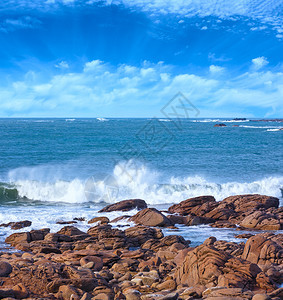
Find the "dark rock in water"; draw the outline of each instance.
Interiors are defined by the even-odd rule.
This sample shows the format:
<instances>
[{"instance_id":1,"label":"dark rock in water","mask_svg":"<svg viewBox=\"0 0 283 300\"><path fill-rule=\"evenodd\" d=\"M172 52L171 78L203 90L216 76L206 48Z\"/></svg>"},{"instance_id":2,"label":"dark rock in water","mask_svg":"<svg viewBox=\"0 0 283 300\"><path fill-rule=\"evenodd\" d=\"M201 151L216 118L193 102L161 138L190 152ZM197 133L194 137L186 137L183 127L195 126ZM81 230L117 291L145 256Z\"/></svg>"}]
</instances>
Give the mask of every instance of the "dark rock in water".
<instances>
[{"instance_id":1,"label":"dark rock in water","mask_svg":"<svg viewBox=\"0 0 283 300\"><path fill-rule=\"evenodd\" d=\"M215 124L214 127L226 127L227 125L223 123L218 123L220 124Z\"/></svg>"},{"instance_id":2,"label":"dark rock in water","mask_svg":"<svg viewBox=\"0 0 283 300\"><path fill-rule=\"evenodd\" d=\"M9 263L4 261L0 261L0 277L7 277L12 271L12 267Z\"/></svg>"},{"instance_id":3,"label":"dark rock in water","mask_svg":"<svg viewBox=\"0 0 283 300\"><path fill-rule=\"evenodd\" d=\"M81 222L86 220L86 218L84 217L77 217L72 220L77 221L81 221Z\"/></svg>"},{"instance_id":4,"label":"dark rock in water","mask_svg":"<svg viewBox=\"0 0 283 300\"><path fill-rule=\"evenodd\" d=\"M132 216L129 220L134 222L139 225L151 226L155 226L164 227L172 225L171 221L164 215L156 209L154 208L146 208L136 214L137 215Z\"/></svg>"},{"instance_id":5,"label":"dark rock in water","mask_svg":"<svg viewBox=\"0 0 283 300\"><path fill-rule=\"evenodd\" d=\"M17 230L22 228L31 226L32 222L27 220L23 220L25 221L13 222L12 222L0 224L0 227L8 227L10 226L12 230Z\"/></svg>"},{"instance_id":6,"label":"dark rock in water","mask_svg":"<svg viewBox=\"0 0 283 300\"><path fill-rule=\"evenodd\" d=\"M239 125L234 125L231 127L239 127Z\"/></svg>"},{"instance_id":7,"label":"dark rock in water","mask_svg":"<svg viewBox=\"0 0 283 300\"><path fill-rule=\"evenodd\" d=\"M243 234L235 235L235 238L239 238L242 239L246 238L247 239L255 235L248 233Z\"/></svg>"},{"instance_id":8,"label":"dark rock in water","mask_svg":"<svg viewBox=\"0 0 283 300\"><path fill-rule=\"evenodd\" d=\"M71 224L75 224L78 222L74 221L57 221L56 224L65 225Z\"/></svg>"},{"instance_id":9,"label":"dark rock in water","mask_svg":"<svg viewBox=\"0 0 283 300\"><path fill-rule=\"evenodd\" d=\"M121 220L125 220L131 217L128 215L123 215L125 216L120 216L112 220L111 219L111 223L115 223L121 221Z\"/></svg>"},{"instance_id":10,"label":"dark rock in water","mask_svg":"<svg viewBox=\"0 0 283 300\"><path fill-rule=\"evenodd\" d=\"M147 208L147 205L145 201L140 199L131 199L129 200L125 200L112 204L109 205L105 207L99 211L100 213L104 212L121 211L129 211L135 209L141 210L142 209Z\"/></svg>"},{"instance_id":11,"label":"dark rock in water","mask_svg":"<svg viewBox=\"0 0 283 300\"><path fill-rule=\"evenodd\" d=\"M235 121L245 121L248 119L244 118L235 118L231 120Z\"/></svg>"}]
</instances>

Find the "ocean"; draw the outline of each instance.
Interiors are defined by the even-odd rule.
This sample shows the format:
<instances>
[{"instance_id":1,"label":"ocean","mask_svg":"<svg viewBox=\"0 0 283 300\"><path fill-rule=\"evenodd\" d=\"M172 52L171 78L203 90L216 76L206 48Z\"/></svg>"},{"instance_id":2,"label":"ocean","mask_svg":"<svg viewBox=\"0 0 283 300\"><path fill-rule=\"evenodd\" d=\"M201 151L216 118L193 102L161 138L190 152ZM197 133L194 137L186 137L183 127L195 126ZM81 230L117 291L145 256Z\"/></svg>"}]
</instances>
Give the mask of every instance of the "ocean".
<instances>
[{"instance_id":1,"label":"ocean","mask_svg":"<svg viewBox=\"0 0 283 300\"><path fill-rule=\"evenodd\" d=\"M0 119L1 142L0 147L0 223L24 220L32 220L32 226L22 231L49 227L53 232L58 230L63 226L55 223L59 221L69 221L76 217L85 217L86 220L98 215L98 210L107 204L126 199L142 198L150 205L165 211L170 205L191 197L203 195L213 195L219 201L228 196L240 194L255 193L279 197L282 205L283 181L282 169L283 165L282 159L283 139L282 123L250 120L210 119L149 119L116 119L94 118L92 119ZM164 230L166 234L180 234L198 244L211 235L224 239L234 241L234 230L211 228L207 225L186 227L181 225L177 231ZM3 242L6 236L12 232L9 228L0 227L0 244L5 247ZM84 231L90 226L86 221L75 224ZM110 219L128 213L114 212L106 214ZM213 127L218 123L225 123L227 127ZM128 223L121 221L119 225Z\"/></svg>"}]
</instances>

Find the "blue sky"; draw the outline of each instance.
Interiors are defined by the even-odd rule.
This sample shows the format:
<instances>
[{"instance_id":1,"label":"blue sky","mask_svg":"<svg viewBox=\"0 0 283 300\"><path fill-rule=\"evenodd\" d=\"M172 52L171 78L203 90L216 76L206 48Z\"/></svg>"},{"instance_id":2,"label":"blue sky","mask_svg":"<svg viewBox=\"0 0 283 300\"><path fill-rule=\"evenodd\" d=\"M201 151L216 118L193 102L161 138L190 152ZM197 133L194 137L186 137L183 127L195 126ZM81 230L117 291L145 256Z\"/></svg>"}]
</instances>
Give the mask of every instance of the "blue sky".
<instances>
[{"instance_id":1,"label":"blue sky","mask_svg":"<svg viewBox=\"0 0 283 300\"><path fill-rule=\"evenodd\" d=\"M201 111L199 117L283 117L283 86L283 0L241 0L237 1L223 0L138 0L134 1L126 0L115 1L45 0L40 1L24 0L2 0L0 4L0 117L145 117L162 116L161 110L176 93L181 92Z\"/></svg>"}]
</instances>

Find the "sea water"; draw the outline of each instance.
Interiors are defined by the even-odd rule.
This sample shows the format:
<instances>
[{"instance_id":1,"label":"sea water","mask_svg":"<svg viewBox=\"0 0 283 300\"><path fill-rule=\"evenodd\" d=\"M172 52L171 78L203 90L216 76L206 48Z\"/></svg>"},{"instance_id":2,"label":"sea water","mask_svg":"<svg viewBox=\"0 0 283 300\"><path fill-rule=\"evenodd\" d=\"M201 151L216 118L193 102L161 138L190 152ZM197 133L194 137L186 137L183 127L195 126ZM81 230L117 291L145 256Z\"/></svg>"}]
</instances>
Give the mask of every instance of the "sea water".
<instances>
[{"instance_id":1,"label":"sea water","mask_svg":"<svg viewBox=\"0 0 283 300\"><path fill-rule=\"evenodd\" d=\"M98 215L98 210L107 204L126 199L143 198L148 204L165 211L170 205L191 197L206 195L213 195L218 202L228 196L248 193L275 196L282 202L283 177L282 168L283 124L279 122L262 122L251 120L213 119L166 119L162 118L132 119L109 119L105 118L79 119L0 119L1 142L0 147L0 223L29 219L33 225L25 230L37 229L49 227L53 231L59 230L63 225L56 224L57 221L69 221L76 217L83 217L87 220ZM180 234L198 244L211 235L227 240L236 241L234 237L235 230L212 228L206 225L188 227L180 226L178 231L165 230L165 234ZM9 228L0 227L0 241L2 245L6 236L12 232ZM90 226L87 221L76 224L81 230L87 230ZM111 220L122 214L120 211L106 214ZM227 127L213 127L217 123L225 123ZM119 225L133 225L125 221Z\"/></svg>"}]
</instances>

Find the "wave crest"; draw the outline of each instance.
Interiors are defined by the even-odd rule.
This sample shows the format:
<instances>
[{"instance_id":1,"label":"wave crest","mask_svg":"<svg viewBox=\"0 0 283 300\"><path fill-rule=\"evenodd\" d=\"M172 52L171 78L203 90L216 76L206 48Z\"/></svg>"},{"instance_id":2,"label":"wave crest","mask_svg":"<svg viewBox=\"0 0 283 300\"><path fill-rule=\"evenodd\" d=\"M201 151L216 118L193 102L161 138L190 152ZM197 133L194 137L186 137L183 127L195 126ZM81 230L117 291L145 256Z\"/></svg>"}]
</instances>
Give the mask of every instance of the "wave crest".
<instances>
[{"instance_id":1,"label":"wave crest","mask_svg":"<svg viewBox=\"0 0 283 300\"><path fill-rule=\"evenodd\" d=\"M122 162L116 165L112 174L105 174L99 177L92 176L86 180L76 178L70 181L58 180L50 181L38 180L15 180L11 186L4 183L0 184L0 200L13 200L26 199L53 202L65 202L72 203L93 202L97 203L102 202L106 202L111 203L126 199L141 198L150 204L154 204L177 203L188 198L203 195L213 195L217 200L221 200L228 196L240 194L264 194L277 197L282 197L283 183L283 177L270 177L251 182L234 182L218 183L209 181L202 177L198 176L191 176L184 178L171 177L167 180L162 179L161 174L148 168L143 164L131 160L126 162Z\"/></svg>"}]
</instances>

